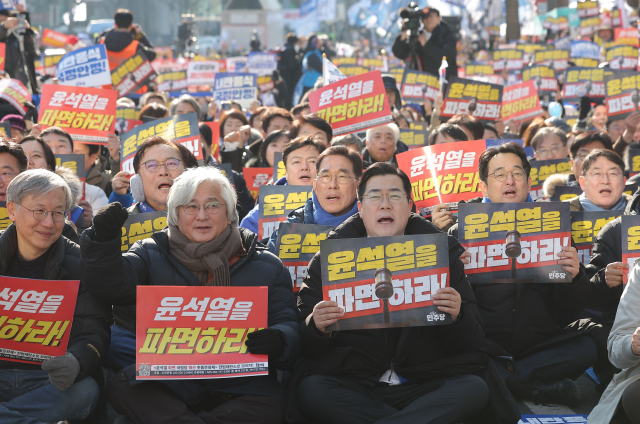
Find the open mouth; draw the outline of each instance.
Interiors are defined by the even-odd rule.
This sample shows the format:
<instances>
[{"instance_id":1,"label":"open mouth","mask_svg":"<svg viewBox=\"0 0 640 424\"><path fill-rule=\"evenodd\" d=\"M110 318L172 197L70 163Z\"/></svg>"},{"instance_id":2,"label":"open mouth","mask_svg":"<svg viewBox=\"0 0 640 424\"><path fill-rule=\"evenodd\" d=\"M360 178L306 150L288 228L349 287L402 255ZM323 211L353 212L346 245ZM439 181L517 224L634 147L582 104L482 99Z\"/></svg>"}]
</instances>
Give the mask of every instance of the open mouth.
<instances>
[{"instance_id":1,"label":"open mouth","mask_svg":"<svg viewBox=\"0 0 640 424\"><path fill-rule=\"evenodd\" d=\"M340 199L340 197L336 195L328 195L327 197L326 195L326 200L331 202L334 201L339 201Z\"/></svg>"},{"instance_id":2,"label":"open mouth","mask_svg":"<svg viewBox=\"0 0 640 424\"><path fill-rule=\"evenodd\" d=\"M604 188L599 191L599 194L607 196L612 194L612 190L608 188Z\"/></svg>"},{"instance_id":3,"label":"open mouth","mask_svg":"<svg viewBox=\"0 0 640 424\"><path fill-rule=\"evenodd\" d=\"M394 222L394 219L390 217L383 217L378 220L378 223L385 224L390 224Z\"/></svg>"},{"instance_id":4,"label":"open mouth","mask_svg":"<svg viewBox=\"0 0 640 424\"><path fill-rule=\"evenodd\" d=\"M211 227L209 226L197 226L194 228L198 231L206 231L210 230Z\"/></svg>"},{"instance_id":5,"label":"open mouth","mask_svg":"<svg viewBox=\"0 0 640 424\"><path fill-rule=\"evenodd\" d=\"M517 194L516 190L514 189L509 189L505 191L504 190L503 194L505 197L510 198L514 198Z\"/></svg>"},{"instance_id":6,"label":"open mouth","mask_svg":"<svg viewBox=\"0 0 640 424\"><path fill-rule=\"evenodd\" d=\"M305 182L311 182L312 180L311 176L307 174L304 174L299 177L299 179L300 181Z\"/></svg>"},{"instance_id":7,"label":"open mouth","mask_svg":"<svg viewBox=\"0 0 640 424\"><path fill-rule=\"evenodd\" d=\"M163 182L158 185L158 189L161 190L165 190L167 191L171 189L172 183L167 182Z\"/></svg>"}]
</instances>

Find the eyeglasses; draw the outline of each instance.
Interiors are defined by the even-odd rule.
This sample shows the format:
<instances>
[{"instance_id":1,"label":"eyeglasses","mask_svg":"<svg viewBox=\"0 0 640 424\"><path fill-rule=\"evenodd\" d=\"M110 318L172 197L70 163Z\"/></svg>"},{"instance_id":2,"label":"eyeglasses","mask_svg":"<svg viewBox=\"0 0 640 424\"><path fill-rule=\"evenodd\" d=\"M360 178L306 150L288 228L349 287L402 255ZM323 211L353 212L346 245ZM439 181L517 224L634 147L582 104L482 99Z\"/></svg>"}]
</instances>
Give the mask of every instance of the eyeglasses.
<instances>
[{"instance_id":1,"label":"eyeglasses","mask_svg":"<svg viewBox=\"0 0 640 424\"><path fill-rule=\"evenodd\" d=\"M154 173L158 171L161 166L165 166L166 169L170 171L177 170L179 167L181 162L179 159L171 158L162 163L156 160L150 160L143 163L143 164L148 171Z\"/></svg>"},{"instance_id":2,"label":"eyeglasses","mask_svg":"<svg viewBox=\"0 0 640 424\"><path fill-rule=\"evenodd\" d=\"M32 210L18 203L18 205L29 211L33 213L34 218L39 221L43 221L51 212L54 223L55 222L64 222L67 215L66 211L63 212L59 211L49 211L42 209L36 209Z\"/></svg>"},{"instance_id":3,"label":"eyeglasses","mask_svg":"<svg viewBox=\"0 0 640 424\"><path fill-rule=\"evenodd\" d=\"M526 176L524 172L522 171L499 171L488 175L490 176L494 176L494 177L498 182L502 182L506 180L509 173L511 174L514 180L518 181L522 181L525 177Z\"/></svg>"},{"instance_id":4,"label":"eyeglasses","mask_svg":"<svg viewBox=\"0 0 640 424\"><path fill-rule=\"evenodd\" d=\"M581 160L584 161L588 155L590 153L585 152L581 152L576 154L576 158Z\"/></svg>"},{"instance_id":5,"label":"eyeglasses","mask_svg":"<svg viewBox=\"0 0 640 424\"><path fill-rule=\"evenodd\" d=\"M194 215L198 213L201 207L202 207L207 214L212 215L217 214L221 208L225 204L215 201L213 202L208 202L203 205L200 205L193 203L188 204L183 206L183 210L190 215Z\"/></svg>"},{"instance_id":6,"label":"eyeglasses","mask_svg":"<svg viewBox=\"0 0 640 424\"><path fill-rule=\"evenodd\" d=\"M4 182L10 182L15 176L15 174L10 172L5 172L0 174L0 179Z\"/></svg>"},{"instance_id":7,"label":"eyeglasses","mask_svg":"<svg viewBox=\"0 0 640 424\"><path fill-rule=\"evenodd\" d=\"M549 155L554 155L554 156L559 153L564 149L564 146L556 146L549 149L538 150L536 151L537 155L541 157L545 157Z\"/></svg>"},{"instance_id":8,"label":"eyeglasses","mask_svg":"<svg viewBox=\"0 0 640 424\"><path fill-rule=\"evenodd\" d=\"M391 193L387 195L384 195L380 193L375 193L371 194L362 196L367 199L369 203L373 205L378 205L382 203L383 197L387 196L388 199L391 204L400 204L407 195L399 193Z\"/></svg>"},{"instance_id":9,"label":"eyeglasses","mask_svg":"<svg viewBox=\"0 0 640 424\"><path fill-rule=\"evenodd\" d=\"M329 184L334 178L335 177L336 178L339 185L345 185L350 183L350 181L354 179L354 177L347 175L342 174L338 175L332 175L330 174L326 173L317 176L317 180L323 184Z\"/></svg>"},{"instance_id":10,"label":"eyeglasses","mask_svg":"<svg viewBox=\"0 0 640 424\"><path fill-rule=\"evenodd\" d=\"M610 181L616 181L620 180L623 176L622 172L614 171L604 173L600 172L596 172L587 174L589 177L596 181L600 181L603 179L604 175L608 175L609 182Z\"/></svg>"}]
</instances>

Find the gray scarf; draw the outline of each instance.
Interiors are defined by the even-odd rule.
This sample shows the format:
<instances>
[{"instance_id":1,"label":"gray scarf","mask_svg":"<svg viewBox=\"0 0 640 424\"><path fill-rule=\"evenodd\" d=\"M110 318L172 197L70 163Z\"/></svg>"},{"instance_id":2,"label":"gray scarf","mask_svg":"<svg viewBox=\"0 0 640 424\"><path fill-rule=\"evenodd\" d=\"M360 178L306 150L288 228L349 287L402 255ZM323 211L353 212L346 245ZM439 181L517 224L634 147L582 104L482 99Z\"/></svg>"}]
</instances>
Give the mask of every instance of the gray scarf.
<instances>
[{"instance_id":1,"label":"gray scarf","mask_svg":"<svg viewBox=\"0 0 640 424\"><path fill-rule=\"evenodd\" d=\"M239 230L231 224L217 237L211 241L200 243L194 243L187 239L175 225L170 225L168 233L170 251L171 255L196 276L201 285L224 286L230 286L230 278L228 260L243 246Z\"/></svg>"}]
</instances>

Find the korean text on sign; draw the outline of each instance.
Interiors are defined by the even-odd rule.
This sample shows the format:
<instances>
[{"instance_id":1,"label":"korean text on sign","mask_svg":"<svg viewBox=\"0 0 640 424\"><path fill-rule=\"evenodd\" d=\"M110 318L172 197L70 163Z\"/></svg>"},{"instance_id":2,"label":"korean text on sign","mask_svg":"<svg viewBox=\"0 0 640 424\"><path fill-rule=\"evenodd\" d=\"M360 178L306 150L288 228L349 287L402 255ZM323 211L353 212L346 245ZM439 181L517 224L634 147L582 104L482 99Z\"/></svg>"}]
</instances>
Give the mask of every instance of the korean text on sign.
<instances>
[{"instance_id":1,"label":"korean text on sign","mask_svg":"<svg viewBox=\"0 0 640 424\"><path fill-rule=\"evenodd\" d=\"M118 93L119 96L124 96L137 90L156 77L156 73L150 63L142 53L138 53L127 60L111 71L111 77L112 83Z\"/></svg>"},{"instance_id":2,"label":"korean text on sign","mask_svg":"<svg viewBox=\"0 0 640 424\"><path fill-rule=\"evenodd\" d=\"M233 100L238 102L244 107L249 107L253 101L257 99L257 78L256 74L250 73L225 72L223 73L217 73L215 77L213 96L214 100L223 101Z\"/></svg>"},{"instance_id":3,"label":"korean text on sign","mask_svg":"<svg viewBox=\"0 0 640 424\"><path fill-rule=\"evenodd\" d=\"M573 242L575 243L580 262L586 266L590 261L592 254L594 239L605 225L618 217L622 215L621 211L601 211L597 212L571 212L571 217L572 221L571 225Z\"/></svg>"},{"instance_id":4,"label":"korean text on sign","mask_svg":"<svg viewBox=\"0 0 640 424\"><path fill-rule=\"evenodd\" d=\"M138 286L138 298L146 301L137 303L136 357L137 379L190 379L236 377L268 374L267 355L257 355L249 353L245 344L248 334L267 327L268 287L162 286Z\"/></svg>"},{"instance_id":5,"label":"korean text on sign","mask_svg":"<svg viewBox=\"0 0 640 424\"><path fill-rule=\"evenodd\" d=\"M270 237L273 232L278 227L280 222L284 222L288 214L292 211L304 205L309 197L311 197L312 190L312 186L271 185L260 187L259 194L260 199L259 201L260 209L259 213L258 234L261 239Z\"/></svg>"},{"instance_id":6,"label":"korean text on sign","mask_svg":"<svg viewBox=\"0 0 640 424\"><path fill-rule=\"evenodd\" d=\"M610 120L622 120L638 109L638 104L634 102L634 95L637 96L640 91L640 75L634 71L627 71L623 72L615 72L605 75L605 82L606 94L605 103L607 107L607 114Z\"/></svg>"},{"instance_id":7,"label":"korean text on sign","mask_svg":"<svg viewBox=\"0 0 640 424\"><path fill-rule=\"evenodd\" d=\"M100 87L111 84L111 77L107 55L106 48L102 43L98 45L92 46L76 50L68 53L58 62L55 74L61 85L66 85L88 87Z\"/></svg>"},{"instance_id":8,"label":"korean text on sign","mask_svg":"<svg viewBox=\"0 0 640 424\"><path fill-rule=\"evenodd\" d=\"M498 85L486 83L480 83L469 79L453 78L451 84L448 86L441 112L441 117L450 117L461 114L470 114L479 119L485 121L495 121L500 118L501 111L503 87ZM470 105L473 104L476 109L470 112Z\"/></svg>"},{"instance_id":9,"label":"korean text on sign","mask_svg":"<svg viewBox=\"0 0 640 424\"><path fill-rule=\"evenodd\" d=\"M513 120L515 122L519 122L539 116L543 114L540 104L538 94L533 79L529 81L507 87L504 90L502 108L502 120L505 121Z\"/></svg>"}]
</instances>

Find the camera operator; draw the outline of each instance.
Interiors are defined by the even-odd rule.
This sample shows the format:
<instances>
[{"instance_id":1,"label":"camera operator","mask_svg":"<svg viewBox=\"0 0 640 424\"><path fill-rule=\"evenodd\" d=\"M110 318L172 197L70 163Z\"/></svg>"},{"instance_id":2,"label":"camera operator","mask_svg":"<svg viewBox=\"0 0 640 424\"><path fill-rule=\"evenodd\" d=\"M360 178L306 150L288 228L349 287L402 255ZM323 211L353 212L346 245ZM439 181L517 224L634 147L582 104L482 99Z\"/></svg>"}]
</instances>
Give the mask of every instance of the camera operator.
<instances>
[{"instance_id":1,"label":"camera operator","mask_svg":"<svg viewBox=\"0 0 640 424\"><path fill-rule=\"evenodd\" d=\"M418 69L437 76L443 57L447 57L448 66L446 74L446 79L457 76L456 53L456 38L454 33L448 25L441 20L440 12L436 9L427 7L419 10L412 1L409 7L401 10L400 17L406 17L403 22L403 31L396 39L392 48L393 55L406 61L408 67L412 67L411 60L413 55L417 56ZM419 23L418 19L422 19L423 29L418 32ZM417 40L414 39L417 34Z\"/></svg>"},{"instance_id":2,"label":"camera operator","mask_svg":"<svg viewBox=\"0 0 640 424\"><path fill-rule=\"evenodd\" d=\"M38 57L38 53L36 49L35 34L24 14L18 14L6 9L0 10L0 42L6 42L5 70L11 78L18 79L35 93L38 91L36 79L34 60ZM20 12L24 12L22 6Z\"/></svg>"}]
</instances>

